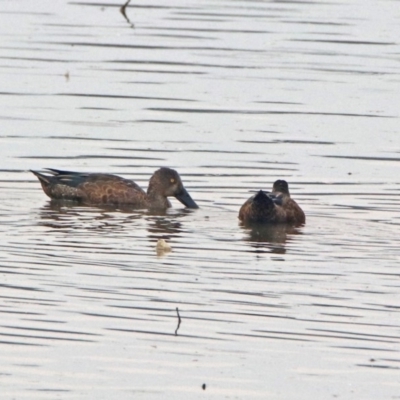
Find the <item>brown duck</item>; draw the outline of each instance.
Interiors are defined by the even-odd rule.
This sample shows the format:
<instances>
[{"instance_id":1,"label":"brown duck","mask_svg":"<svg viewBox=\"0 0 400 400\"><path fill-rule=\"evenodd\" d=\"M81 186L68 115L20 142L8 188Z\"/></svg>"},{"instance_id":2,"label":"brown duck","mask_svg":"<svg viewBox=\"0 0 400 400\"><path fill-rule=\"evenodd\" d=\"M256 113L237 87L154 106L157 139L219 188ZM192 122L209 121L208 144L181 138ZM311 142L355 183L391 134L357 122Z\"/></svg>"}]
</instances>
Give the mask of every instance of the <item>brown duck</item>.
<instances>
[{"instance_id":1,"label":"brown duck","mask_svg":"<svg viewBox=\"0 0 400 400\"><path fill-rule=\"evenodd\" d=\"M90 205L125 205L135 208L140 208L165 209L172 206L167 198L171 196L176 198L188 208L199 208L183 186L180 176L175 170L168 168L160 168L154 173L149 182L147 193L133 181L115 175L96 173L84 173L52 169L48 169L50 176L36 171L31 171L39 180L46 195L53 199L60 200L70 200L79 202Z\"/></svg>"},{"instance_id":2,"label":"brown duck","mask_svg":"<svg viewBox=\"0 0 400 400\"><path fill-rule=\"evenodd\" d=\"M239 213L239 218L244 224L255 223L268 223L272 224L277 223L285 223L295 225L300 225L305 223L305 215L303 211L295 201L290 196L288 184L285 180L278 180L274 183L272 192L265 192L261 190L255 195L248 199L241 207Z\"/></svg>"}]
</instances>

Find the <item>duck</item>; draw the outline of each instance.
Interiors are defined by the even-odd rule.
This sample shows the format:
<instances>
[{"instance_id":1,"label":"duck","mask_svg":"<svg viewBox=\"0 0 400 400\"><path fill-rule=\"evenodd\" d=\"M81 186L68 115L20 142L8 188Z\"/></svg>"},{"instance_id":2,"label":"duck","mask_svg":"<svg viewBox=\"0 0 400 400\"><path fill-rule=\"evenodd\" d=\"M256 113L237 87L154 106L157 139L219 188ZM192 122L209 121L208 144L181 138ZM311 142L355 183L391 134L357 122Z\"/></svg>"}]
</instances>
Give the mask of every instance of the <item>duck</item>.
<instances>
[{"instance_id":1,"label":"duck","mask_svg":"<svg viewBox=\"0 0 400 400\"><path fill-rule=\"evenodd\" d=\"M239 211L239 220L246 224L257 223L281 224L283 223L295 225L297 226L305 224L306 219L305 214L296 201L291 198L287 181L283 180L276 180L273 185L272 192L267 192L260 190L253 196L248 199L241 207Z\"/></svg>"},{"instance_id":2,"label":"duck","mask_svg":"<svg viewBox=\"0 0 400 400\"><path fill-rule=\"evenodd\" d=\"M149 182L147 192L146 192L138 185L134 181L115 175L103 173L86 173L60 170L51 168L46 168L47 174L38 171L30 170L39 180L45 194L53 200L62 200L73 201L88 205L122 205L134 208L161 209L166 209L172 206L167 197L174 197L188 208L198 208L198 206L188 193L183 184L178 172L170 168L163 167L154 172Z\"/></svg>"}]
</instances>

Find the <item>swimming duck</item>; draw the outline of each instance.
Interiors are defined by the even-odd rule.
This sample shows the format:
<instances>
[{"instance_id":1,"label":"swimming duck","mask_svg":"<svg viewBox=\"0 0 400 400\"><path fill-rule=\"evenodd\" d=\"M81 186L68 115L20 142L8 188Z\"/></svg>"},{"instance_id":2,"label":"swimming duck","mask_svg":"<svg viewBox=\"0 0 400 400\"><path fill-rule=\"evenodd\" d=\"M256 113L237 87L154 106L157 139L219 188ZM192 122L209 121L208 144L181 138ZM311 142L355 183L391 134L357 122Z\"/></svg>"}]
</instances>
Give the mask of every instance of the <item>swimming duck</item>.
<instances>
[{"instance_id":1,"label":"swimming duck","mask_svg":"<svg viewBox=\"0 0 400 400\"><path fill-rule=\"evenodd\" d=\"M70 200L92 205L128 205L134 208L166 209L172 206L167 197L174 196L188 208L199 208L183 186L180 176L175 170L163 167L159 169L154 173L149 182L147 193L133 181L115 175L96 173L86 173L48 169L50 175L46 175L32 170L31 171L39 180L46 195L53 199L62 200Z\"/></svg>"},{"instance_id":2,"label":"swimming duck","mask_svg":"<svg viewBox=\"0 0 400 400\"><path fill-rule=\"evenodd\" d=\"M277 180L273 185L272 192L265 192L261 190L255 195L248 199L241 207L239 213L239 219L245 223L286 223L296 225L300 225L305 223L305 215L303 211L295 201L290 196L288 184L285 180Z\"/></svg>"}]
</instances>

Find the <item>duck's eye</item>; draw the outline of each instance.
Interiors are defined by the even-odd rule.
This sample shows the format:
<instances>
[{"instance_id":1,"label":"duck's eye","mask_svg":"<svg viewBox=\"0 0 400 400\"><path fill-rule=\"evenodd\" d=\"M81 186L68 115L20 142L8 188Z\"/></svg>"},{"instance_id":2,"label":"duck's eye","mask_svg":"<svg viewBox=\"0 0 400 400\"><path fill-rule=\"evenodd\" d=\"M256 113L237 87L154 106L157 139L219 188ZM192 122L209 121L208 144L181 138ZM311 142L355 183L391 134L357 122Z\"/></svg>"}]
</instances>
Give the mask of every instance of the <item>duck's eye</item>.
<instances>
[{"instance_id":1,"label":"duck's eye","mask_svg":"<svg viewBox=\"0 0 400 400\"><path fill-rule=\"evenodd\" d=\"M170 181L172 184L175 183L175 179L173 178L171 178Z\"/></svg>"}]
</instances>

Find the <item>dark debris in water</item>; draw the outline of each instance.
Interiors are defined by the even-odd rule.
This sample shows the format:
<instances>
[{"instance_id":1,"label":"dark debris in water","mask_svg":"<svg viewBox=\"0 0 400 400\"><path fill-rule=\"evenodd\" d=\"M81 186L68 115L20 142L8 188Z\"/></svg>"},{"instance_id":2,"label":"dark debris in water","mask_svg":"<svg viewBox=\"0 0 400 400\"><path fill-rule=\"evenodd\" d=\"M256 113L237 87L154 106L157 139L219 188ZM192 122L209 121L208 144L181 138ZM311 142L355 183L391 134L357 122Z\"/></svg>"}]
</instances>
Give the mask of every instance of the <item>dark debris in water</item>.
<instances>
[{"instance_id":1,"label":"dark debris in water","mask_svg":"<svg viewBox=\"0 0 400 400\"><path fill-rule=\"evenodd\" d=\"M131 0L127 0L125 4L122 7L121 5L120 11L121 13L133 29L135 27L133 23L130 20L126 13L126 10Z\"/></svg>"}]
</instances>

